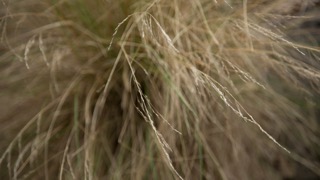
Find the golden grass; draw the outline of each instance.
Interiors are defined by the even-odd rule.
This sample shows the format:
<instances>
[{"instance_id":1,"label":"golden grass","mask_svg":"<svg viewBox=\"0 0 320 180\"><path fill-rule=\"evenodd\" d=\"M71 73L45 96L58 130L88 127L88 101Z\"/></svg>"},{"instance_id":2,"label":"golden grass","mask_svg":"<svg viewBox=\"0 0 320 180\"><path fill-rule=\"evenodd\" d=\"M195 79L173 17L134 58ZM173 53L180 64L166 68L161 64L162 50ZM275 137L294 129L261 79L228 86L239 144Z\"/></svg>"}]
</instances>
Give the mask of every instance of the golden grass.
<instances>
[{"instance_id":1,"label":"golden grass","mask_svg":"<svg viewBox=\"0 0 320 180\"><path fill-rule=\"evenodd\" d=\"M1 71L0 120L1 124L0 163L0 179L276 179L312 176L320 177L319 154L319 80L319 40L313 39L308 32L301 33L301 42L291 40L304 20L312 18L312 14L298 15L295 11L304 12L307 8L315 6L316 1L305 2L281 0L274 1L252 0L235 1L231 0L152 0L138 1L124 0L114 1L64 0L38 1L32 0L16 1L3 1L0 11L1 21L0 67Z\"/></svg>"}]
</instances>

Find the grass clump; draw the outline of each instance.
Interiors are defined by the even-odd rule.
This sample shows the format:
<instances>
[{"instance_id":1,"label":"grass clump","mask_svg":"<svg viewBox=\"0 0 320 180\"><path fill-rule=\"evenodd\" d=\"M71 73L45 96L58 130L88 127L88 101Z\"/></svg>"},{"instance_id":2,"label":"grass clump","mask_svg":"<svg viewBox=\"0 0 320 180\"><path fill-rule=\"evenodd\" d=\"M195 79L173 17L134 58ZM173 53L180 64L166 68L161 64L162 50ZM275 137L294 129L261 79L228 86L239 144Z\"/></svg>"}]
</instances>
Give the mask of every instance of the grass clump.
<instances>
[{"instance_id":1,"label":"grass clump","mask_svg":"<svg viewBox=\"0 0 320 180\"><path fill-rule=\"evenodd\" d=\"M18 1L2 1L1 12L1 33L0 60L1 114L0 173L0 178L25 179L270 179L319 177L319 124L317 117L319 113L319 47L315 45L320 41L308 31L301 31L304 19L312 19L312 14L306 14L308 8L315 7L318 1L297 2L284 0L272 1L254 0L250 1L162 0L138 1L124 0L114 1L61 0L40 2L32 0Z\"/></svg>"}]
</instances>

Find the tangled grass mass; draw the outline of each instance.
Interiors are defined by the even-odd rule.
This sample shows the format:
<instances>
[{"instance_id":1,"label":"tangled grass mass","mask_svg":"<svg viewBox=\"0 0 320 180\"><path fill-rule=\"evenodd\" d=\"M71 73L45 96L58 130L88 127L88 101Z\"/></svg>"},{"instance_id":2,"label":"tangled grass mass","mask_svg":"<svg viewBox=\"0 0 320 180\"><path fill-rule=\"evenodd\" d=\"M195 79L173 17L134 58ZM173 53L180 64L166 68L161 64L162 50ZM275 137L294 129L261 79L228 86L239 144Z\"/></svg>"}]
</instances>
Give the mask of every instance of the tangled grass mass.
<instances>
[{"instance_id":1,"label":"tangled grass mass","mask_svg":"<svg viewBox=\"0 0 320 180\"><path fill-rule=\"evenodd\" d=\"M320 2L316 0L115 0L0 0L0 139L0 179L46 179L82 179L87 180L110 179L145 179L164 180L173 179L200 180L209 179L233 180L320 179L320 29Z\"/></svg>"}]
</instances>

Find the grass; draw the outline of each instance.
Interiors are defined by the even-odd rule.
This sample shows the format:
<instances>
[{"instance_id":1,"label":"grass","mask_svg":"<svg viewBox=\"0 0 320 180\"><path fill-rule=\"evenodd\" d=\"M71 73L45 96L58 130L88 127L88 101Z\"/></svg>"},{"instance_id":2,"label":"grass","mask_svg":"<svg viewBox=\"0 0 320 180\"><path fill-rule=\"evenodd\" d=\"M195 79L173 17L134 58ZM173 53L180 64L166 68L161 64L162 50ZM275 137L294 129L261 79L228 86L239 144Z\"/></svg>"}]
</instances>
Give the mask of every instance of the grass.
<instances>
[{"instance_id":1,"label":"grass","mask_svg":"<svg viewBox=\"0 0 320 180\"><path fill-rule=\"evenodd\" d=\"M280 0L270 2L261 0L241 1L204 0L182 1L177 0L103 1L73 0L17 1L2 1L1 9L0 80L0 121L2 125L0 129L0 175L1 179L253 179L318 178L320 174L319 155L319 80L319 39L310 32L303 29L303 23L315 17L308 9L316 7L318 2L309 0L305 2Z\"/></svg>"}]
</instances>

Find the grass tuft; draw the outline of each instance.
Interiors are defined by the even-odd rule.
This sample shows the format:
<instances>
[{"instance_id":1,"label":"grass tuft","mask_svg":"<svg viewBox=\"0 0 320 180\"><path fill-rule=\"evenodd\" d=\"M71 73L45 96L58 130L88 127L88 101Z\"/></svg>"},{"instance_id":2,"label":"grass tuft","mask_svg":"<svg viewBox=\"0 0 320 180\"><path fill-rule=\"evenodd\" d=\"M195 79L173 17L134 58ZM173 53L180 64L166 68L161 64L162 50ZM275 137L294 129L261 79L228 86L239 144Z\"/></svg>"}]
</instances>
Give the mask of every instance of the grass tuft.
<instances>
[{"instance_id":1,"label":"grass tuft","mask_svg":"<svg viewBox=\"0 0 320 180\"><path fill-rule=\"evenodd\" d=\"M319 5L317 0L300 1L278 0L274 1L254 0L247 1L223 0L192 0L188 1L170 0L122 0L114 1L64 0L24 1L2 0L0 8L0 89L0 125L0 175L1 179L193 179L286 179L320 178L319 92L320 88L319 37L316 33L319 28L316 24Z\"/></svg>"}]
</instances>

